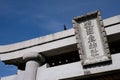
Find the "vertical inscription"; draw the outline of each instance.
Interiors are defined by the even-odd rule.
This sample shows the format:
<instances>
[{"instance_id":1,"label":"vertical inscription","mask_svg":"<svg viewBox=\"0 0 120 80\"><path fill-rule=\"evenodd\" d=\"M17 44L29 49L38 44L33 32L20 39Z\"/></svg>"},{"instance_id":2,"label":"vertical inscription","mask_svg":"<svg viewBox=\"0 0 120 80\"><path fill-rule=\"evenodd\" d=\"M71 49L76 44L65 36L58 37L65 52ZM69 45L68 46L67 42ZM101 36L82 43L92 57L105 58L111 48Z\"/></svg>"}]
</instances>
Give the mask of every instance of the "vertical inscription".
<instances>
[{"instance_id":1,"label":"vertical inscription","mask_svg":"<svg viewBox=\"0 0 120 80\"><path fill-rule=\"evenodd\" d=\"M90 21L86 21L84 24L84 28L86 31L86 35L87 33L89 47L91 54L92 58L93 57L100 55L98 53L96 40L94 34L93 36L94 32L93 30L94 26L93 27L92 22L89 20Z\"/></svg>"},{"instance_id":2,"label":"vertical inscription","mask_svg":"<svg viewBox=\"0 0 120 80\"><path fill-rule=\"evenodd\" d=\"M108 50L108 46L106 46L107 44L106 34L104 34L104 31L106 31L101 28L104 28L103 24L101 23L102 21L100 16L100 12L98 11L95 12L91 13L86 15L80 16L73 19L73 24L75 25L73 25L75 30L77 42L79 44L77 44L79 49L80 57L83 65L86 65L93 64L101 62L108 61L111 59L109 55L111 53Z\"/></svg>"}]
</instances>

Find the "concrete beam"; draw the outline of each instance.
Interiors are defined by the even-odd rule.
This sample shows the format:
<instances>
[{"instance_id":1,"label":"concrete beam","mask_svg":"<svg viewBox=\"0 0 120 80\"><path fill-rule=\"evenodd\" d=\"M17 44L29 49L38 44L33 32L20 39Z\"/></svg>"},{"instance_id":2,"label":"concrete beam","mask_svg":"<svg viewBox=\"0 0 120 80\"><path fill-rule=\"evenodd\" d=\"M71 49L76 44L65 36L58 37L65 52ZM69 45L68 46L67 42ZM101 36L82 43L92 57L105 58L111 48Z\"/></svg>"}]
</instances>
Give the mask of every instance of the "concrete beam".
<instances>
[{"instance_id":1,"label":"concrete beam","mask_svg":"<svg viewBox=\"0 0 120 80\"><path fill-rule=\"evenodd\" d=\"M49 55L49 52L46 51L56 50L60 49L59 52L63 47L65 47L63 48L68 47L72 45L76 45L76 40L75 36L74 29L70 29L65 31L64 31L53 34L52 34L38 38L37 38L30 40L14 44L8 45L0 46L0 59L3 61L14 59L21 58L25 52L26 53L27 53L35 51L36 53L36 51L39 52L44 52L48 54L47 56L49 56L52 54ZM120 33L120 16L116 16L111 18L106 19L103 21L105 25L106 26L108 26L105 28L107 35L108 36L115 34Z\"/></svg>"}]
</instances>

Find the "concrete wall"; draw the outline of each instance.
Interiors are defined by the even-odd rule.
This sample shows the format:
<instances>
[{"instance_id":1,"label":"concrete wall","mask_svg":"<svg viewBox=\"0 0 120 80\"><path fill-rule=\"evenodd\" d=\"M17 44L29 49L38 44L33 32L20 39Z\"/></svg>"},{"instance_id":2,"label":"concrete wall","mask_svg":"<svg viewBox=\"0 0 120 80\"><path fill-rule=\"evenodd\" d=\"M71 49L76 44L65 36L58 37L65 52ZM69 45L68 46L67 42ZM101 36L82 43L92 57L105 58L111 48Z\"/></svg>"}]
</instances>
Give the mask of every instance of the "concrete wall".
<instances>
[{"instance_id":1,"label":"concrete wall","mask_svg":"<svg viewBox=\"0 0 120 80\"><path fill-rule=\"evenodd\" d=\"M77 76L85 74L84 73L84 72L82 68L82 66L80 62L74 62L76 63L64 64L66 65L57 66L49 68L42 69L40 68L42 67L38 68L38 72L36 80L57 80L69 77Z\"/></svg>"}]
</instances>

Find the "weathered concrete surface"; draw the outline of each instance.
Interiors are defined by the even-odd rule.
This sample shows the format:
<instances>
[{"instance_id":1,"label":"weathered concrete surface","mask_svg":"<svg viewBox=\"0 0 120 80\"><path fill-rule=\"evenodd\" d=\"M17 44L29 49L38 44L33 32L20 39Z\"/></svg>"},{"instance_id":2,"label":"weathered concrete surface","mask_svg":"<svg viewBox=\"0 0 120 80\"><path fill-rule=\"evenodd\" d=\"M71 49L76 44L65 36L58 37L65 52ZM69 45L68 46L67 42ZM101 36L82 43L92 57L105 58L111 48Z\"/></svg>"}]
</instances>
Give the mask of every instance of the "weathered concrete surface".
<instances>
[{"instance_id":1,"label":"weathered concrete surface","mask_svg":"<svg viewBox=\"0 0 120 80\"><path fill-rule=\"evenodd\" d=\"M54 49L59 49L59 48L71 45L76 44L76 40L74 35L75 33L74 34L74 29L70 29L65 31L64 31L53 34L52 34L38 38L22 42L14 44L8 45L6 45L0 46L0 54L1 52L0 56L1 60L5 61L6 60L14 59L22 57L24 53L27 53L35 51L40 52L48 51ZM120 24L117 23L120 23L120 16L116 16L111 18L106 19L103 21L105 25L105 26L109 26L105 28L106 32L108 36L113 34L120 33ZM116 24L117 25L112 25L112 24ZM35 45L37 46L32 46ZM37 45L38 44L40 45ZM30 46L32 47L29 47ZM14 50L16 51L13 51ZM10 51L12 52L9 52ZM5 54L2 54L3 53Z\"/></svg>"},{"instance_id":2,"label":"weathered concrete surface","mask_svg":"<svg viewBox=\"0 0 120 80\"><path fill-rule=\"evenodd\" d=\"M120 62L119 60L120 56L120 53L116 53L118 54L114 54L110 57L112 57L112 63L110 64L97 65L96 67L93 67L85 69L83 68L81 62L76 62L72 63L59 66L51 67L47 68L46 66L47 66L46 64L38 68L37 71L36 80L56 80L75 77L86 75L86 71L87 71L91 72L87 75L92 74L101 73L109 71L118 70L120 69L120 64L119 66ZM23 78L25 75L24 76L25 72L23 71L17 71L20 72L16 75L5 77L0 80L23 80ZM31 62L30 64L29 66L31 66ZM28 68L30 69L32 67ZM34 69L33 72L34 74ZM32 72L28 73L29 74ZM31 80L30 78L29 80Z\"/></svg>"},{"instance_id":3,"label":"weathered concrete surface","mask_svg":"<svg viewBox=\"0 0 120 80\"><path fill-rule=\"evenodd\" d=\"M73 77L82 76L86 75L86 71L87 73L89 70L89 74L87 75L92 74L104 72L116 70L119 70L120 68L120 64L119 66L120 62L119 60L120 56L120 53L116 54L113 54L112 57L112 63L110 64L97 65L97 66L84 69L82 66L81 62L77 62L63 65L54 67L41 69L41 67L38 68L38 70L37 79L35 80L56 80Z\"/></svg>"},{"instance_id":4,"label":"weathered concrete surface","mask_svg":"<svg viewBox=\"0 0 120 80\"><path fill-rule=\"evenodd\" d=\"M29 61L26 63L25 74L24 79L22 80L36 80L37 68L39 67L39 63L35 61Z\"/></svg>"},{"instance_id":5,"label":"weathered concrete surface","mask_svg":"<svg viewBox=\"0 0 120 80\"><path fill-rule=\"evenodd\" d=\"M53 34L38 38L22 42L14 44L8 45L0 46L0 59L3 61L14 59L21 58L23 57L24 53L35 52L43 52L44 55L44 51L46 56L49 56L54 55L59 53L48 53L51 52L53 49L54 51L52 52L57 52L57 50L61 51L64 49L68 49L66 48L71 47L67 50L71 50L72 46L76 45L76 41L75 34L73 29L69 29L71 30L68 30L60 32ZM1 80L23 80L23 77L25 77L25 73L33 75L38 75L34 78L36 78L36 80L56 80L60 79L73 77L78 76L82 76L86 74L86 72L89 72L89 74L93 74L110 71L115 70L116 70L120 69L120 63L119 59L120 57L120 53L110 55L112 56L112 62L111 64L99 65L98 66L84 69L82 66L80 61L78 62L67 64L59 66L52 67L47 68L46 65L39 67L39 65L37 62L33 61L27 62L29 63L25 64L29 66L26 66L26 70L24 71L18 71L18 74L16 75L5 77L1 78ZM105 28L107 35L108 36L115 35L120 33L120 16L114 16L116 17L109 18L104 20L105 27L106 25L107 27ZM33 79L26 79L29 80L35 80ZM118 36L117 38L119 38ZM29 72L30 71L32 72Z\"/></svg>"}]
</instances>

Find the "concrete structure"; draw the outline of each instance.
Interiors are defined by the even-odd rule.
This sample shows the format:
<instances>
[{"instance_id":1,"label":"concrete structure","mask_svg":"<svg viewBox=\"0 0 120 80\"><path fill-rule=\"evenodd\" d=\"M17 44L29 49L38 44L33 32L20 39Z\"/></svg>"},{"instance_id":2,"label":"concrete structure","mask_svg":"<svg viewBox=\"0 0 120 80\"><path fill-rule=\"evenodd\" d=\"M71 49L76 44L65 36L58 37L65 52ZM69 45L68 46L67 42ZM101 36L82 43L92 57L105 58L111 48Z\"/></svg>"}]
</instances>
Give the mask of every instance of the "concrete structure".
<instances>
[{"instance_id":1,"label":"concrete structure","mask_svg":"<svg viewBox=\"0 0 120 80\"><path fill-rule=\"evenodd\" d=\"M78 45L76 38L74 29L71 29L41 37L26 41L18 43L7 45L0 46L0 59L7 64L12 64L18 66L18 70L17 74L1 78L1 80L120 80L120 60L119 62L120 56L120 15L116 16L106 19L103 20L104 25L110 50L111 54L110 52L111 59L108 61L97 63L90 65L89 64L85 66L82 63L82 61L80 57L79 58L79 53L77 43Z\"/></svg>"}]
</instances>

